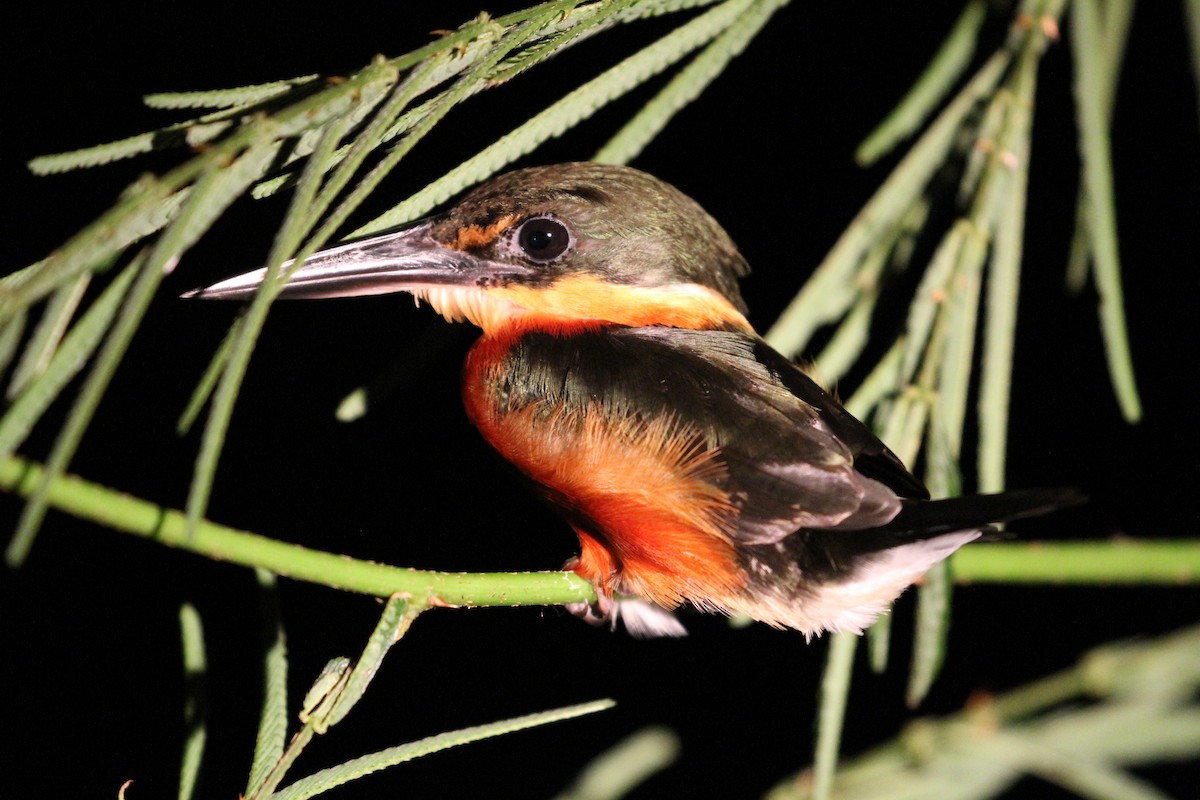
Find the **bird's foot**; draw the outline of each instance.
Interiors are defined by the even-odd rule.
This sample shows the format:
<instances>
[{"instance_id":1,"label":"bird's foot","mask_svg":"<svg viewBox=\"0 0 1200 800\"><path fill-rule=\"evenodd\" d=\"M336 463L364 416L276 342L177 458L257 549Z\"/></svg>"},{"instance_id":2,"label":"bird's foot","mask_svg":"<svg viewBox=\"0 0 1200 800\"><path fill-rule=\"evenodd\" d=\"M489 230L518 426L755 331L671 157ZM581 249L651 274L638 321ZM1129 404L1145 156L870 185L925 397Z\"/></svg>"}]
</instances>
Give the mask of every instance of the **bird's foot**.
<instances>
[{"instance_id":1,"label":"bird's foot","mask_svg":"<svg viewBox=\"0 0 1200 800\"><path fill-rule=\"evenodd\" d=\"M621 623L629 634L637 638L680 637L688 635L686 629L671 611L637 597L627 596L612 597L599 592L594 603L586 602L572 603L565 606L568 611L592 625L609 625L614 631Z\"/></svg>"}]
</instances>

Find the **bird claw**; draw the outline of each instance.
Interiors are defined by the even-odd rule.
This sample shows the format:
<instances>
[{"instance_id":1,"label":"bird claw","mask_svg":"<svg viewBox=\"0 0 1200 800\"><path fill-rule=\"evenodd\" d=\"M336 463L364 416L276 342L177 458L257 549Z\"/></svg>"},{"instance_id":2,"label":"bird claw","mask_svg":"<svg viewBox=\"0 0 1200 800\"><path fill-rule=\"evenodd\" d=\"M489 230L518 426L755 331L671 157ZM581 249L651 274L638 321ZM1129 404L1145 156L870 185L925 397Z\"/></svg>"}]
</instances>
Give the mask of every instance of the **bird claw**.
<instances>
[{"instance_id":1,"label":"bird claw","mask_svg":"<svg viewBox=\"0 0 1200 800\"><path fill-rule=\"evenodd\" d=\"M566 610L592 625L608 625L615 631L619 623L623 625L628 633L636 638L682 637L687 635L687 630L671 611L636 597L620 597L616 599L600 593L594 603L584 602L566 604Z\"/></svg>"}]
</instances>

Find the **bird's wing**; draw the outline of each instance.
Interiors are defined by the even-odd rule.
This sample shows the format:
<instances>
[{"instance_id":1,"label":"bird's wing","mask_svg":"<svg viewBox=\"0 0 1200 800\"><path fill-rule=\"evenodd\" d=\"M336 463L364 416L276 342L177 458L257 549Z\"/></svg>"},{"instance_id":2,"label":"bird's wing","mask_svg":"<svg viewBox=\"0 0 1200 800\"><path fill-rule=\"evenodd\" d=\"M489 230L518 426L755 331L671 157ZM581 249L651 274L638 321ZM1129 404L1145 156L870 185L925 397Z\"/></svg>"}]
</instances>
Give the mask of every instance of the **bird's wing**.
<instances>
[{"instance_id":1,"label":"bird's wing","mask_svg":"<svg viewBox=\"0 0 1200 800\"><path fill-rule=\"evenodd\" d=\"M759 338L753 342L753 357L760 363L796 398L815 409L829 430L852 451L856 468L859 472L882 483L904 498L929 499L928 489L905 466L897 456L879 440L869 428L851 414L795 364Z\"/></svg>"},{"instance_id":2,"label":"bird's wing","mask_svg":"<svg viewBox=\"0 0 1200 800\"><path fill-rule=\"evenodd\" d=\"M715 451L723 467L722 486L739 512L731 535L745 543L775 542L802 528L862 529L882 525L900 512L900 497L925 496L924 488L865 426L847 413L798 368L755 336L740 332L646 327L610 329L561 339L548 334L528 334L510 356L529 373L512 381L512 386L530 387L538 397L566 407L592 403L613 413L658 418L670 414L682 430L691 431L705 449Z\"/></svg>"},{"instance_id":3,"label":"bird's wing","mask_svg":"<svg viewBox=\"0 0 1200 800\"><path fill-rule=\"evenodd\" d=\"M702 331L666 328L640 328L623 332L625 338L646 343L646 361L655 365L657 375L677 384L673 407L681 409L689 423L701 429L718 448L740 511L737 523L739 539L751 543L775 542L801 528L863 529L885 524L901 510L901 497L927 497L924 487L867 427L851 415L795 365L757 337L740 332ZM699 402L684 399L690 388Z\"/></svg>"}]
</instances>

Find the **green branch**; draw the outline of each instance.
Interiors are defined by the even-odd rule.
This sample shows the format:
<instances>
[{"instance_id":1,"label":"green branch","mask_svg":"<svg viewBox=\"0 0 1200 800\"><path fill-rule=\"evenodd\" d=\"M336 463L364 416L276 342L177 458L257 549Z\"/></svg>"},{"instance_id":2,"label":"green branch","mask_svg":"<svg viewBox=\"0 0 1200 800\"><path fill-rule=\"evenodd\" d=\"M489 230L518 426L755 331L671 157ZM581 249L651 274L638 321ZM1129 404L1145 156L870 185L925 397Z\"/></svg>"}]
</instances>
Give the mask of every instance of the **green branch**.
<instances>
[{"instance_id":1,"label":"green branch","mask_svg":"<svg viewBox=\"0 0 1200 800\"><path fill-rule=\"evenodd\" d=\"M1087 798L1137 798L1166 800L1166 796L1128 770L1136 766L1176 761L1191 762L1200 748L1200 709L1193 700L1200 678L1195 655L1200 644L1200 627L1195 626L1149 641L1111 643L1088 652L1076 666L993 697L976 697L964 710L946 717L914 719L896 738L850 761L836 776L835 789L838 800L862 800L883 798L988 798L1003 795L1023 774L1033 775ZM766 795L769 800L811 800L818 777L810 770L787 778Z\"/></svg>"},{"instance_id":2,"label":"green branch","mask_svg":"<svg viewBox=\"0 0 1200 800\"><path fill-rule=\"evenodd\" d=\"M314 550L202 520L191 537L187 536L184 514L69 475L52 481L47 498L50 507L108 527L222 561L265 569L282 576L381 597L403 594L425 599L430 605L478 606L557 605L595 599L591 585L571 573L557 572L524 573L450 573L393 567ZM0 462L0 490L27 496L42 480L43 468L17 457Z\"/></svg>"},{"instance_id":3,"label":"green branch","mask_svg":"<svg viewBox=\"0 0 1200 800\"><path fill-rule=\"evenodd\" d=\"M958 583L980 583L1082 585L1114 584L1131 585L1194 585L1200 582L1200 539L1156 540L1115 539L1107 541L1035 542L1005 542L970 546L956 552L950 561Z\"/></svg>"},{"instance_id":4,"label":"green branch","mask_svg":"<svg viewBox=\"0 0 1200 800\"><path fill-rule=\"evenodd\" d=\"M68 474L51 481L46 501L51 508L121 531L230 563L261 568L286 577L380 597L407 594L435 605L478 606L557 605L594 599L592 586L570 572L496 573L450 573L388 566L307 548L202 520L192 537L187 536L184 514ZM1114 541L995 543L964 548L953 556L953 571L959 583L1056 584L1192 585L1200 582L1200 540L1124 540ZM14 456L0 463L0 490L27 497L44 477L42 466Z\"/></svg>"}]
</instances>

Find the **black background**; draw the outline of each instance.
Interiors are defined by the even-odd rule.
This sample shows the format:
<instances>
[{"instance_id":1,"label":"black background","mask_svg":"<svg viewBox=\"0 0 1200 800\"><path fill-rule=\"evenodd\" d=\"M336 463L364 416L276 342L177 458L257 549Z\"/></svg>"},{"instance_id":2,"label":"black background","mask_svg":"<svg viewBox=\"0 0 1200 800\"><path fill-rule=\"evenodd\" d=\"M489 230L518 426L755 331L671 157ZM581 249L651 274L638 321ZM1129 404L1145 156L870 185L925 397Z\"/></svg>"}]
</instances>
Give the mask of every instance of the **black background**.
<instances>
[{"instance_id":1,"label":"black background","mask_svg":"<svg viewBox=\"0 0 1200 800\"><path fill-rule=\"evenodd\" d=\"M1061 288L1074 207L1076 172L1068 48L1055 46L1041 66L1013 406L1010 484L1076 484L1093 494L1091 507L1021 527L1030 537L1196 536L1195 235L1200 228L1200 140L1179 4L1142 3L1135 21L1114 129L1118 207L1132 345L1147 416L1137 427L1123 423L1107 382L1093 292L1069 298ZM722 619L688 615L689 639L645 642L587 627L553 608L430 612L391 655L363 705L300 760L296 776L362 753L454 728L600 697L616 698L616 710L422 759L340 791L338 796L549 797L595 754L645 724L669 724L684 740L682 762L645 785L636 796L755 796L809 759L823 643L757 626L733 631ZM474 336L392 297L276 307L256 351L217 477L210 518L304 544L395 564L452 570L548 569L574 553L574 535L515 484L464 420L457 395L460 359ZM131 777L133 799L173 795L182 733L177 607L191 601L203 614L210 651L209 742L201 796L233 798L245 784L260 693L256 594L252 574L52 514L25 568L3 577L6 729L5 790L110 798ZM32 157L132 135L178 118L139 106L144 92L228 87L311 73L346 74L378 53L400 54L475 15L475 3L381 4L347 2L302 13L295 4L82 6L22 5L5 12L7 271L37 260L101 212L140 171L169 169L178 152L64 176L33 178L22 163ZM892 165L860 170L851 163L854 146L910 84L954 18L953 4L793 4L780 13L742 56L634 162L694 195L731 232L756 270L744 287L757 327L766 328ZM238 204L167 280L71 470L170 507L183 505L199 432L177 439L173 423L233 315L232 306L176 301L178 292L261 263L285 198ZM951 712L976 690L1002 690L1071 664L1081 651L1112 639L1166 632L1197 620L1196 589L970 587L958 592L946 673L921 711ZM416 190L579 83L669 28L671 18L604 35L455 111L410 157L379 194L394 201ZM295 699L330 656L357 654L378 615L376 600L287 582L282 589ZM845 752L853 753L893 736L908 717L901 700L912 600L898 605L894 667L882 678L861 670L848 713ZM359 423L340 425L331 416L341 396L431 340L439 349L424 367ZM526 158L528 164L585 159L659 86L660 80ZM1195 768L1177 766L1146 771L1165 785L1187 786ZM47 420L23 451L44 458L55 430ZM1039 783L1024 781L1012 796L1066 796ZM984 49L1002 37L1005 15L994 15ZM15 520L19 503L1 498L3 520Z\"/></svg>"}]
</instances>

